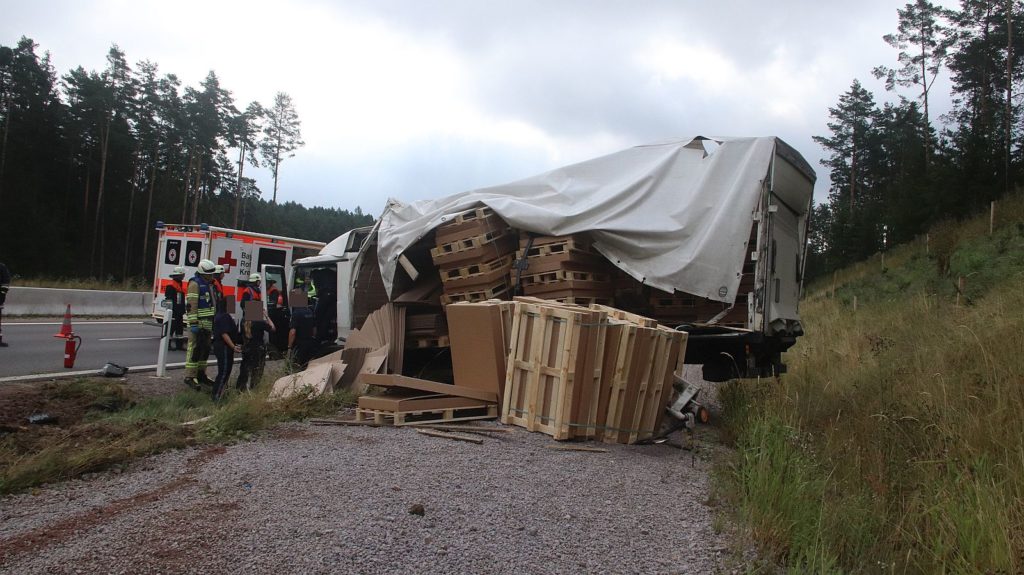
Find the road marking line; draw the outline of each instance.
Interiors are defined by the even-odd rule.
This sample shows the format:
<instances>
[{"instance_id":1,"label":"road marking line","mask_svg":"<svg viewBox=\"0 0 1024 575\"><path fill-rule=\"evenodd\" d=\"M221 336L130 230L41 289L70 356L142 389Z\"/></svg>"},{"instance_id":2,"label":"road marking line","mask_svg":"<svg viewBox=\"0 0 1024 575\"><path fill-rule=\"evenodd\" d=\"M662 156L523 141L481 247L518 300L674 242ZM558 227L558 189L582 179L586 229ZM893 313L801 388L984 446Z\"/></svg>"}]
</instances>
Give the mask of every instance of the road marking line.
<instances>
[{"instance_id":1,"label":"road marking line","mask_svg":"<svg viewBox=\"0 0 1024 575\"><path fill-rule=\"evenodd\" d=\"M136 321L98 321L76 320L73 319L73 323L88 325L118 325L131 324L144 325L144 321L140 320ZM63 322L19 322L11 321L3 323L5 327L24 326L43 326L62 325Z\"/></svg>"},{"instance_id":2,"label":"road marking line","mask_svg":"<svg viewBox=\"0 0 1024 575\"><path fill-rule=\"evenodd\" d=\"M162 339L162 336L148 336L146 337L135 337L113 338L101 338L96 341L119 341L142 340L153 340Z\"/></svg>"}]
</instances>

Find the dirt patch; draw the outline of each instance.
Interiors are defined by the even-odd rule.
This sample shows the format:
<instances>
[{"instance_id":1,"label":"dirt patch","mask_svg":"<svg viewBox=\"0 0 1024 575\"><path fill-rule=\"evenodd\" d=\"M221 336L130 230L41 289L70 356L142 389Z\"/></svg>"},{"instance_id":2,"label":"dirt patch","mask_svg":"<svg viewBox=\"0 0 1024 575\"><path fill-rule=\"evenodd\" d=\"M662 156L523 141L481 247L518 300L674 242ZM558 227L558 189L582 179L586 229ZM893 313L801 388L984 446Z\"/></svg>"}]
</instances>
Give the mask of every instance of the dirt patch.
<instances>
[{"instance_id":1,"label":"dirt patch","mask_svg":"<svg viewBox=\"0 0 1024 575\"><path fill-rule=\"evenodd\" d=\"M114 517L152 503L174 492L196 483L195 475L205 463L227 451L222 447L215 447L204 450L187 461L185 472L181 476L158 487L129 497L113 501L103 506L88 511L7 539L0 540L0 566L23 554L36 553L45 548L63 543L78 534L102 524L110 522Z\"/></svg>"},{"instance_id":2,"label":"dirt patch","mask_svg":"<svg viewBox=\"0 0 1024 575\"><path fill-rule=\"evenodd\" d=\"M89 411L116 411L129 406L134 402L134 394L122 382L110 381L69 380L38 383L17 383L0 385L0 433L23 430L33 424L29 422L30 415L47 416L47 424L67 427L79 423Z\"/></svg>"}]
</instances>

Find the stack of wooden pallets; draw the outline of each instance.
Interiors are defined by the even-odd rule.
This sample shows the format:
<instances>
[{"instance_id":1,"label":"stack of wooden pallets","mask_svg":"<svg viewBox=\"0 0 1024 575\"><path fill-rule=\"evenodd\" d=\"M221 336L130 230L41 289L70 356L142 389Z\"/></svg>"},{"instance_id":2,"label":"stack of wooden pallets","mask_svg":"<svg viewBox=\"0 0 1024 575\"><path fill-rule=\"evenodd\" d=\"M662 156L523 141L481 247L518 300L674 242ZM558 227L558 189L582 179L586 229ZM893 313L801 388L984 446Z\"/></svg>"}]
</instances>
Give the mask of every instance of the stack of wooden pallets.
<instances>
[{"instance_id":1,"label":"stack of wooden pallets","mask_svg":"<svg viewBox=\"0 0 1024 575\"><path fill-rule=\"evenodd\" d=\"M518 251L516 255L519 267L518 278L523 294L560 302L582 305L598 304L611 305L614 286L615 270L604 257L594 251L589 240L582 234L566 236L534 236L524 233L520 237Z\"/></svg>"},{"instance_id":2,"label":"stack of wooden pallets","mask_svg":"<svg viewBox=\"0 0 1024 575\"><path fill-rule=\"evenodd\" d=\"M631 443L650 438L657 433L670 395L674 372L680 370L685 351L686 334L658 326L654 320L599 305L588 308L525 297L516 299L512 322L510 347L502 408L502 422L551 435L555 439L589 438L611 443Z\"/></svg>"},{"instance_id":3,"label":"stack of wooden pallets","mask_svg":"<svg viewBox=\"0 0 1024 575\"><path fill-rule=\"evenodd\" d=\"M510 295L509 273L512 267L517 235L501 218L488 207L479 207L456 215L436 229L436 246L431 251L431 257L439 272L443 285L442 303L446 305L458 302L474 302L497 298L509 299Z\"/></svg>"}]
</instances>

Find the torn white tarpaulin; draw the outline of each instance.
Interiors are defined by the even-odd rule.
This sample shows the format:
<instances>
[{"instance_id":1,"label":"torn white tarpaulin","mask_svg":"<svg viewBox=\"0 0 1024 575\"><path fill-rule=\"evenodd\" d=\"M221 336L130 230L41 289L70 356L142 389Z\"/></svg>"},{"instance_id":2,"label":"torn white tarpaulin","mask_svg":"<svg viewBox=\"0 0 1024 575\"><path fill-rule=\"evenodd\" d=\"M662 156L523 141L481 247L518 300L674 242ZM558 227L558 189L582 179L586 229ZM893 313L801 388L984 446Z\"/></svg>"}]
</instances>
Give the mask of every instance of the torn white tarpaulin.
<instances>
[{"instance_id":1,"label":"torn white tarpaulin","mask_svg":"<svg viewBox=\"0 0 1024 575\"><path fill-rule=\"evenodd\" d=\"M714 139L721 146L707 155L700 138L640 146L511 183L408 204L392 199L379 221L378 256L385 285L390 295L399 255L409 246L454 215L481 204L489 206L514 228L545 235L565 235L590 231L596 249L634 278L666 292L677 290L729 303L735 299L755 210L778 145L795 152L775 137Z\"/></svg>"}]
</instances>

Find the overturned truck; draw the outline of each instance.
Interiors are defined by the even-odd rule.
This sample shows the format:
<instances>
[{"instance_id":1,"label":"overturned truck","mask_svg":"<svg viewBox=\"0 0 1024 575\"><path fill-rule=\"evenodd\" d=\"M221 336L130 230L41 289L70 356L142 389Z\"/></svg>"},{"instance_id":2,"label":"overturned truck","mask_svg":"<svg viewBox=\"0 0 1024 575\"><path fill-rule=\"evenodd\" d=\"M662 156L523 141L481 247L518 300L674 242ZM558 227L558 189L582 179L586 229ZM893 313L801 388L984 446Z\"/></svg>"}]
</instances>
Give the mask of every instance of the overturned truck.
<instances>
[{"instance_id":1,"label":"overturned truck","mask_svg":"<svg viewBox=\"0 0 1024 575\"><path fill-rule=\"evenodd\" d=\"M698 138L640 146L507 184L409 204L392 199L373 228L350 231L326 246L319 255L295 261L295 273L315 283L321 296L317 312L326 338L344 339L352 328L360 327L368 315L388 302L411 304L409 330L411 355L446 345L443 304L526 295L572 303L612 305L648 317L689 334L685 363L703 364L705 380L719 381L731 378L775 375L786 371L780 355L803 333L798 310L815 173L801 155L779 138Z\"/></svg>"}]
</instances>

